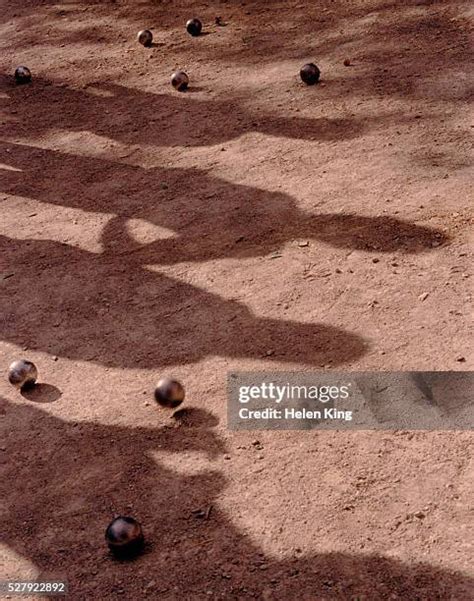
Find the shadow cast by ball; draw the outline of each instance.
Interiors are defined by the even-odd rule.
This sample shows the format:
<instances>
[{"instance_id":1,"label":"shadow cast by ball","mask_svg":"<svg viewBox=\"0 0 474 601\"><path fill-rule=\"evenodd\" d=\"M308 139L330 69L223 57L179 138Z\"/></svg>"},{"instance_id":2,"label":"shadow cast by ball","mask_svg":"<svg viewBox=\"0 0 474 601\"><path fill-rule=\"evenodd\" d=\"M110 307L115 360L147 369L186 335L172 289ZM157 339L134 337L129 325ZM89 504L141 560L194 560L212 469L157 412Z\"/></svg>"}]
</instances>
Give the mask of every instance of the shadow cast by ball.
<instances>
[{"instance_id":1,"label":"shadow cast by ball","mask_svg":"<svg viewBox=\"0 0 474 601\"><path fill-rule=\"evenodd\" d=\"M205 88L201 86L196 86L191 84L191 85L186 88L183 92L188 94L191 93L196 93L206 91L206 88Z\"/></svg>"},{"instance_id":2,"label":"shadow cast by ball","mask_svg":"<svg viewBox=\"0 0 474 601\"><path fill-rule=\"evenodd\" d=\"M21 394L26 400L37 403L52 403L58 401L63 393L55 386L45 383L38 383L33 386L25 387L21 390Z\"/></svg>"},{"instance_id":3,"label":"shadow cast by ball","mask_svg":"<svg viewBox=\"0 0 474 601\"><path fill-rule=\"evenodd\" d=\"M176 410L171 417L182 426L196 428L211 428L216 427L219 423L219 419L214 414L202 409L194 407L187 407Z\"/></svg>"}]
</instances>

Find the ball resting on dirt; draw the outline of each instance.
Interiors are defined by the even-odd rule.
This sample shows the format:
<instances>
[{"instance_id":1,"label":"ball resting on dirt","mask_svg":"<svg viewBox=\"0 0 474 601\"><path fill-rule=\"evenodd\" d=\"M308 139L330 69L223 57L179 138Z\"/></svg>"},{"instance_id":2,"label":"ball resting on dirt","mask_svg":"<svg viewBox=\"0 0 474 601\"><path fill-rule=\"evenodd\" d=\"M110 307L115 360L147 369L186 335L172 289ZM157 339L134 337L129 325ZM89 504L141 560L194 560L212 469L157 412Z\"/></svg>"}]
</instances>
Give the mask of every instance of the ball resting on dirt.
<instances>
[{"instance_id":1,"label":"ball resting on dirt","mask_svg":"<svg viewBox=\"0 0 474 601\"><path fill-rule=\"evenodd\" d=\"M140 523L132 517L121 516L114 519L109 525L106 530L105 536L109 549L118 557L131 557L139 553L143 549L144 539L143 532Z\"/></svg>"},{"instance_id":2,"label":"ball resting on dirt","mask_svg":"<svg viewBox=\"0 0 474 601\"><path fill-rule=\"evenodd\" d=\"M319 80L320 76L320 70L316 65L312 63L308 63L303 66L300 71L300 76L303 82L308 85L312 85L316 84Z\"/></svg>"},{"instance_id":3,"label":"ball resting on dirt","mask_svg":"<svg viewBox=\"0 0 474 601\"><path fill-rule=\"evenodd\" d=\"M161 406L173 409L178 407L183 401L185 397L185 392L184 388L179 381L170 378L166 378L159 381L155 389L154 396L155 394L155 399Z\"/></svg>"},{"instance_id":4,"label":"ball resting on dirt","mask_svg":"<svg viewBox=\"0 0 474 601\"><path fill-rule=\"evenodd\" d=\"M19 389L31 387L35 384L38 376L38 372L36 367L31 361L21 359L14 362L9 366L8 375L8 379L11 384Z\"/></svg>"},{"instance_id":5,"label":"ball resting on dirt","mask_svg":"<svg viewBox=\"0 0 474 601\"><path fill-rule=\"evenodd\" d=\"M27 67L23 66L19 66L15 71L14 77L17 84L25 84L30 82L32 77L31 72Z\"/></svg>"},{"instance_id":6,"label":"ball resting on dirt","mask_svg":"<svg viewBox=\"0 0 474 601\"><path fill-rule=\"evenodd\" d=\"M189 83L189 79L187 75L184 71L177 71L172 74L171 81L174 88L179 91L183 91L187 89Z\"/></svg>"},{"instance_id":7,"label":"ball resting on dirt","mask_svg":"<svg viewBox=\"0 0 474 601\"><path fill-rule=\"evenodd\" d=\"M202 30L202 24L200 20L196 18L195 18L188 20L186 24L186 29L189 34L195 37L199 36Z\"/></svg>"},{"instance_id":8,"label":"ball resting on dirt","mask_svg":"<svg viewBox=\"0 0 474 601\"><path fill-rule=\"evenodd\" d=\"M137 38L138 42L145 47L150 47L152 44L153 39L153 35L151 31L149 30L143 30L138 33Z\"/></svg>"}]
</instances>

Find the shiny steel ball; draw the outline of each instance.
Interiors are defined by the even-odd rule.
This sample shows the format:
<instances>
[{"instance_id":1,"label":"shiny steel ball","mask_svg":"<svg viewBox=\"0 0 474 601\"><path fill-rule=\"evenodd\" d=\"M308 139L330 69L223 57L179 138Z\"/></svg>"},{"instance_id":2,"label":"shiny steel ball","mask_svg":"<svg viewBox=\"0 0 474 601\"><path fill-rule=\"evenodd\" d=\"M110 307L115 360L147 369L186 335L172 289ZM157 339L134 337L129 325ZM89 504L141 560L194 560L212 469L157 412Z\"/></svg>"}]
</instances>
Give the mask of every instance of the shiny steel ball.
<instances>
[{"instance_id":1,"label":"shiny steel ball","mask_svg":"<svg viewBox=\"0 0 474 601\"><path fill-rule=\"evenodd\" d=\"M185 392L184 388L180 382L176 380L168 378L166 378L159 381L155 389L154 396L155 394L155 399L161 406L173 409L178 407L183 401L185 397Z\"/></svg>"},{"instance_id":2,"label":"shiny steel ball","mask_svg":"<svg viewBox=\"0 0 474 601\"><path fill-rule=\"evenodd\" d=\"M34 386L38 376L38 372L36 366L30 361L22 359L14 362L9 366L8 377L9 383L20 389Z\"/></svg>"},{"instance_id":3,"label":"shiny steel ball","mask_svg":"<svg viewBox=\"0 0 474 601\"><path fill-rule=\"evenodd\" d=\"M303 82L308 85L314 85L319 81L320 77L320 70L316 65L312 63L308 63L303 66L300 71L300 76Z\"/></svg>"},{"instance_id":4,"label":"shiny steel ball","mask_svg":"<svg viewBox=\"0 0 474 601\"><path fill-rule=\"evenodd\" d=\"M137 38L138 42L145 47L150 47L152 44L153 39L153 35L151 31L149 30L143 30L138 33Z\"/></svg>"},{"instance_id":5,"label":"shiny steel ball","mask_svg":"<svg viewBox=\"0 0 474 601\"><path fill-rule=\"evenodd\" d=\"M144 542L143 532L140 524L132 517L121 516L114 519L107 528L105 534L106 541L110 550L118 557L130 557L136 555L142 550Z\"/></svg>"},{"instance_id":6,"label":"shiny steel ball","mask_svg":"<svg viewBox=\"0 0 474 601\"><path fill-rule=\"evenodd\" d=\"M175 89L179 91L183 91L187 89L189 82L189 78L184 71L177 71L171 75L171 83Z\"/></svg>"},{"instance_id":7,"label":"shiny steel ball","mask_svg":"<svg viewBox=\"0 0 474 601\"><path fill-rule=\"evenodd\" d=\"M17 84L25 84L30 82L32 78L31 72L27 67L23 66L19 66L15 71L14 77Z\"/></svg>"},{"instance_id":8,"label":"shiny steel ball","mask_svg":"<svg viewBox=\"0 0 474 601\"><path fill-rule=\"evenodd\" d=\"M195 18L188 20L186 24L186 29L189 34L195 37L199 36L202 30L202 24L200 20L196 18Z\"/></svg>"}]
</instances>

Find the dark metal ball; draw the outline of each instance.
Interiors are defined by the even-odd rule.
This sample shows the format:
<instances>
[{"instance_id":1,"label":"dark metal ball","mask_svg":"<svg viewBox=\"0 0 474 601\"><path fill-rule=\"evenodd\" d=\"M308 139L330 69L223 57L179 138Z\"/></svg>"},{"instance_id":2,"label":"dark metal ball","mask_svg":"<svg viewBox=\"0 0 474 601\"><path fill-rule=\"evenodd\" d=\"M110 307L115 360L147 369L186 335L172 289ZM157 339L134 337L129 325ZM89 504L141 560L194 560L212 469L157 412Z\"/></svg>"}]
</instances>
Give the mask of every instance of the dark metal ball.
<instances>
[{"instance_id":1,"label":"dark metal ball","mask_svg":"<svg viewBox=\"0 0 474 601\"><path fill-rule=\"evenodd\" d=\"M30 82L32 78L31 72L27 67L23 66L19 66L15 71L14 77L17 84L25 84Z\"/></svg>"},{"instance_id":2,"label":"dark metal ball","mask_svg":"<svg viewBox=\"0 0 474 601\"><path fill-rule=\"evenodd\" d=\"M143 30L138 33L137 38L138 42L145 47L150 47L152 44L153 39L153 35L151 31L149 30Z\"/></svg>"},{"instance_id":3,"label":"dark metal ball","mask_svg":"<svg viewBox=\"0 0 474 601\"><path fill-rule=\"evenodd\" d=\"M143 532L140 523L132 517L121 516L114 519L107 528L105 534L106 541L110 550L118 557L130 557L139 553L143 549L144 539Z\"/></svg>"},{"instance_id":4,"label":"dark metal ball","mask_svg":"<svg viewBox=\"0 0 474 601\"><path fill-rule=\"evenodd\" d=\"M33 386L36 382L38 375L37 367L30 361L22 359L14 362L9 366L8 377L9 383L20 389Z\"/></svg>"},{"instance_id":5,"label":"dark metal ball","mask_svg":"<svg viewBox=\"0 0 474 601\"><path fill-rule=\"evenodd\" d=\"M175 89L179 91L183 91L187 89L189 84L189 77L185 72L180 70L173 73L171 79L171 83Z\"/></svg>"},{"instance_id":6,"label":"dark metal ball","mask_svg":"<svg viewBox=\"0 0 474 601\"><path fill-rule=\"evenodd\" d=\"M186 29L189 34L195 37L199 36L202 30L202 24L200 20L196 18L195 18L188 20L186 24Z\"/></svg>"},{"instance_id":7,"label":"dark metal ball","mask_svg":"<svg viewBox=\"0 0 474 601\"><path fill-rule=\"evenodd\" d=\"M155 394L155 399L161 406L173 409L178 407L183 401L185 397L185 392L184 388L180 382L176 380L168 378L166 378L159 381L155 389L154 396Z\"/></svg>"},{"instance_id":8,"label":"dark metal ball","mask_svg":"<svg viewBox=\"0 0 474 601\"><path fill-rule=\"evenodd\" d=\"M308 85L314 85L319 81L320 77L320 70L316 65L312 63L308 63L303 66L300 71L300 76L303 82Z\"/></svg>"}]
</instances>

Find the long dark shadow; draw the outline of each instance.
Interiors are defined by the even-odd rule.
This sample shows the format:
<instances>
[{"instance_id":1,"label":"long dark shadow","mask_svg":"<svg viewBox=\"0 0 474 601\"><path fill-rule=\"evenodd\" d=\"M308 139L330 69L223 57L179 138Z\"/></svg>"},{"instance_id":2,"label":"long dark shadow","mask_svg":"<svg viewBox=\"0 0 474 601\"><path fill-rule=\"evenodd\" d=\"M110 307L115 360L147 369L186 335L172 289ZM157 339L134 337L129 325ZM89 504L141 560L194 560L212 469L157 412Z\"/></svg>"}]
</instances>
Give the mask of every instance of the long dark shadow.
<instances>
[{"instance_id":1,"label":"long dark shadow","mask_svg":"<svg viewBox=\"0 0 474 601\"><path fill-rule=\"evenodd\" d=\"M452 599L468 601L474 588L474 581L468 575L421 562L408 563L375 554L323 553L278 560L267 556L254 540L239 530L218 507L218 498L227 485L227 478L211 464L195 475L182 475L165 466L152 454L157 452L176 453L199 452L212 461L227 451L216 430L206 425L212 417L196 426L133 428L92 423L71 423L55 417L32 405L12 403L0 400L7 460L0 485L5 510L2 516L2 541L5 546L32 563L43 578L68 578L71 599L161 598L171 601L184 593L197 600L208 598L207 591L212 590L213 598L286 600L295 598L336 600L361 598L370 601L385 599ZM132 562L117 562L108 554L104 539L105 527L115 513L131 514L142 523L148 544L146 553ZM197 519L198 511L210 508L209 519Z\"/></svg>"}]
</instances>

